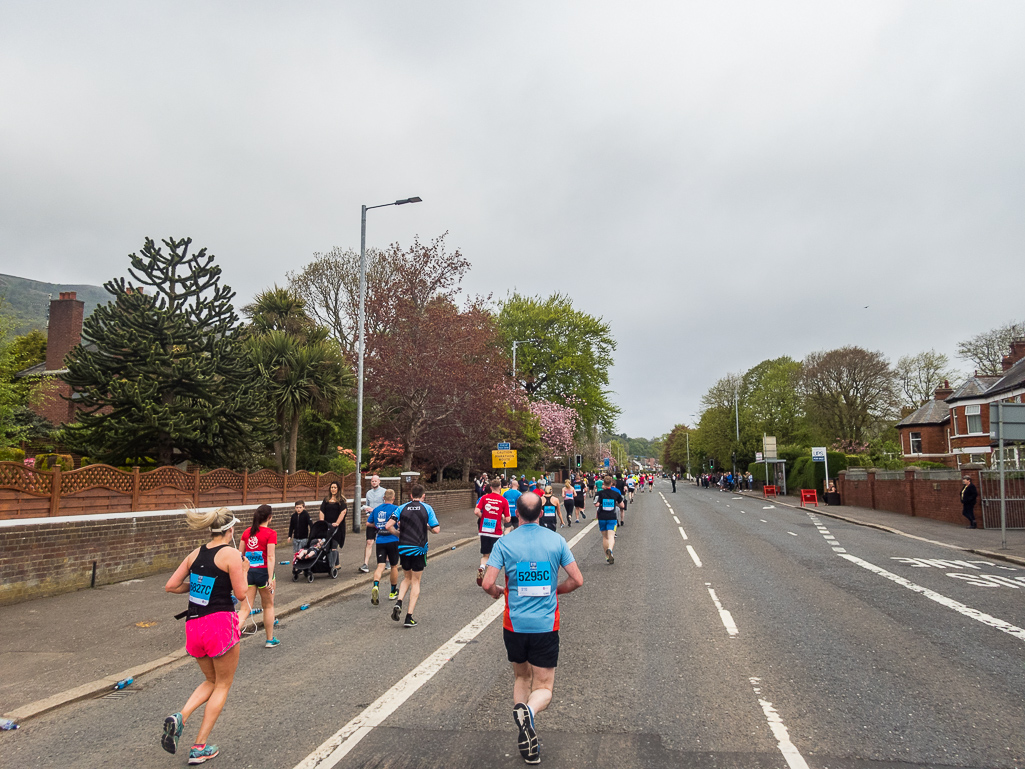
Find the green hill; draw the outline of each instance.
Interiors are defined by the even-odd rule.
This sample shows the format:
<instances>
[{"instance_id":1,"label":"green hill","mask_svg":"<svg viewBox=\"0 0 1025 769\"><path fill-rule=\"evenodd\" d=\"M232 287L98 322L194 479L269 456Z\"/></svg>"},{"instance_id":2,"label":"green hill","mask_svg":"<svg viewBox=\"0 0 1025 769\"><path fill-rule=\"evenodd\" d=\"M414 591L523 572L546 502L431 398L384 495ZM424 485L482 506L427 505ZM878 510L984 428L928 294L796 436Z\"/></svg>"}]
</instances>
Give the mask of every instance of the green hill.
<instances>
[{"instance_id":1,"label":"green hill","mask_svg":"<svg viewBox=\"0 0 1025 769\"><path fill-rule=\"evenodd\" d=\"M84 315L88 316L97 305L108 301L109 296L102 287L89 285L55 284L42 282L8 275L0 274L0 308L15 318L14 334L19 335L35 329L45 332L50 297L57 298L60 292L75 291L78 299L85 302Z\"/></svg>"}]
</instances>

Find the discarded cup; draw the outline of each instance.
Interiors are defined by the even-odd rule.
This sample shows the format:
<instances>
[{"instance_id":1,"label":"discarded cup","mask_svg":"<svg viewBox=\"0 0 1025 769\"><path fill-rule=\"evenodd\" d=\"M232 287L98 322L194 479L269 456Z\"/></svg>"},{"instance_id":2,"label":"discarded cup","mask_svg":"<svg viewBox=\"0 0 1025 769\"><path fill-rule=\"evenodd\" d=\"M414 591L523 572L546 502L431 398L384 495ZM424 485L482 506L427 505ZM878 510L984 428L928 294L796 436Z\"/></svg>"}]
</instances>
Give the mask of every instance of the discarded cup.
<instances>
[{"instance_id":1,"label":"discarded cup","mask_svg":"<svg viewBox=\"0 0 1025 769\"><path fill-rule=\"evenodd\" d=\"M19 725L14 721L10 719L6 719L0 718L0 730L7 731L19 729Z\"/></svg>"},{"instance_id":2,"label":"discarded cup","mask_svg":"<svg viewBox=\"0 0 1025 769\"><path fill-rule=\"evenodd\" d=\"M133 683L134 679L133 677L131 677L118 681L114 686L114 690L120 690L124 689L129 686Z\"/></svg>"},{"instance_id":3,"label":"discarded cup","mask_svg":"<svg viewBox=\"0 0 1025 769\"><path fill-rule=\"evenodd\" d=\"M305 610L309 608L309 604L304 604L299 607L301 611L302 610Z\"/></svg>"}]
</instances>

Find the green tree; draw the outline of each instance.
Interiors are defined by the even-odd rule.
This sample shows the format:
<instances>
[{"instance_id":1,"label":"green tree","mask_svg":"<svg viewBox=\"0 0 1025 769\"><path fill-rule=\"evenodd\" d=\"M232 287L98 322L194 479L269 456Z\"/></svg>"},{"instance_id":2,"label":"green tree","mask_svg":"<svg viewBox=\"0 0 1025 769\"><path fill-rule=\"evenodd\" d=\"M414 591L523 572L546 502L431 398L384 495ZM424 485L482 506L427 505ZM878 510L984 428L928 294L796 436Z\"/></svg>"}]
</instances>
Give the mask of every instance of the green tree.
<instances>
[{"instance_id":1,"label":"green tree","mask_svg":"<svg viewBox=\"0 0 1025 769\"><path fill-rule=\"evenodd\" d=\"M1012 340L1025 336L1025 322L1009 322L1004 325L979 334L957 344L957 356L973 364L977 374L985 376L998 376L1002 374L1002 358L1009 353Z\"/></svg>"},{"instance_id":2,"label":"green tree","mask_svg":"<svg viewBox=\"0 0 1025 769\"><path fill-rule=\"evenodd\" d=\"M104 287L113 299L95 310L83 323L83 344L70 353L64 378L79 395L79 422L68 427L65 434L72 447L100 461L117 464L149 457L163 465L187 460L210 466L248 467L271 436L265 399L256 370L245 353L243 332L232 304L234 292L221 282L221 269L204 249L190 253L191 238L163 240L166 252L148 237L140 254L130 254L129 283L123 278L108 281Z\"/></svg>"},{"instance_id":3,"label":"green tree","mask_svg":"<svg viewBox=\"0 0 1025 769\"><path fill-rule=\"evenodd\" d=\"M935 389L945 381L957 382L960 377L960 373L951 368L947 356L932 349L913 356L902 356L894 368L898 382L902 405L908 409L907 414L912 412L934 398Z\"/></svg>"},{"instance_id":4,"label":"green tree","mask_svg":"<svg viewBox=\"0 0 1025 769\"><path fill-rule=\"evenodd\" d=\"M517 348L515 379L531 399L542 399L577 409L584 430L597 425L612 430L621 410L611 402L608 371L612 364L616 343L607 324L600 319L575 309L570 298L558 293L544 299L513 294L500 307L498 322L507 349L511 350L513 341L526 341Z\"/></svg>"},{"instance_id":5,"label":"green tree","mask_svg":"<svg viewBox=\"0 0 1025 769\"><path fill-rule=\"evenodd\" d=\"M811 353L805 360L802 381L806 406L813 425L828 442L843 440L865 441L877 435L897 416L898 402L895 375L886 358L880 352L872 352L856 346L849 346L824 352Z\"/></svg>"},{"instance_id":6,"label":"green tree","mask_svg":"<svg viewBox=\"0 0 1025 769\"><path fill-rule=\"evenodd\" d=\"M21 367L18 363L13 341L5 341L14 325L14 319L0 309L0 448L5 448L17 442L25 432L24 428L17 424L16 413L24 398L20 384L13 376Z\"/></svg>"},{"instance_id":7,"label":"green tree","mask_svg":"<svg viewBox=\"0 0 1025 769\"><path fill-rule=\"evenodd\" d=\"M352 386L352 378L336 344L329 339L327 329L317 327L306 313L303 299L287 289L274 287L257 295L256 299L242 310L251 318L249 346L250 356L263 378L265 390L270 397L278 427L274 443L278 470L287 469L291 474L296 471L299 448L299 433L304 415L309 411L325 417L332 413L346 390Z\"/></svg>"},{"instance_id":8,"label":"green tree","mask_svg":"<svg viewBox=\"0 0 1025 769\"><path fill-rule=\"evenodd\" d=\"M806 440L807 428L804 411L803 396L800 389L803 364L785 356L780 358L763 361L744 374L742 389L747 393L745 401L758 433L775 436L780 444L798 443Z\"/></svg>"}]
</instances>

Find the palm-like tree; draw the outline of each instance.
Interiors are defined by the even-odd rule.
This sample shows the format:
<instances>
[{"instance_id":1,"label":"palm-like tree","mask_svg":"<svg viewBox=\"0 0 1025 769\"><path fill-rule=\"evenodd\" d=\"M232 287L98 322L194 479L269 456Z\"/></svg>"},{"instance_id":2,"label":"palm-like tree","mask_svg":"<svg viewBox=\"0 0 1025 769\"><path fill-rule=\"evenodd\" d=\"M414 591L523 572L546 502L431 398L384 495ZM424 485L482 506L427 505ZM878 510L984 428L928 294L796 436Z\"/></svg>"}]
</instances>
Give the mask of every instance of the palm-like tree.
<instances>
[{"instance_id":1,"label":"palm-like tree","mask_svg":"<svg viewBox=\"0 0 1025 769\"><path fill-rule=\"evenodd\" d=\"M287 290L276 288L261 293L245 310L252 319L252 333L249 343L250 357L263 376L279 427L278 437L275 442L276 456L279 470L296 471L300 418L309 409L328 416L337 402L352 384L351 374L336 344L330 342L326 329L316 327L305 313L303 301Z\"/></svg>"}]
</instances>

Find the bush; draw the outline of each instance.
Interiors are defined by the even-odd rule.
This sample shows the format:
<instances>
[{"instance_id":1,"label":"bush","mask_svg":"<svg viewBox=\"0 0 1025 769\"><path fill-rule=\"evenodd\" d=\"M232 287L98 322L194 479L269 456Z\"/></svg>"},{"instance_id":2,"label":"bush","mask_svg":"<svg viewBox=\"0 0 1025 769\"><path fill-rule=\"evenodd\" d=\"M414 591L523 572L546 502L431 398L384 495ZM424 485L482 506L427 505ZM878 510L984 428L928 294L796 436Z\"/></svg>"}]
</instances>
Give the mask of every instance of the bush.
<instances>
[{"instance_id":1,"label":"bush","mask_svg":"<svg viewBox=\"0 0 1025 769\"><path fill-rule=\"evenodd\" d=\"M8 447L6 448L0 448L0 461L23 463L25 457L25 453L22 449L15 447Z\"/></svg>"},{"instance_id":2,"label":"bush","mask_svg":"<svg viewBox=\"0 0 1025 769\"><path fill-rule=\"evenodd\" d=\"M37 454L35 458L35 469L50 471L59 466L62 471L71 471L74 467L74 462L72 456L67 454L45 453L47 454Z\"/></svg>"},{"instance_id":3,"label":"bush","mask_svg":"<svg viewBox=\"0 0 1025 769\"><path fill-rule=\"evenodd\" d=\"M330 470L344 476L355 472L356 466L355 461L344 454L340 453L332 457L328 464Z\"/></svg>"},{"instance_id":4,"label":"bush","mask_svg":"<svg viewBox=\"0 0 1025 769\"><path fill-rule=\"evenodd\" d=\"M800 489L814 489L821 493L824 489L825 475L825 463L813 462L810 455L810 450L806 449L806 453L797 459L787 476L788 491L794 493ZM831 478L836 478L838 473L848 467L848 456L838 452L827 451L827 459Z\"/></svg>"}]
</instances>

